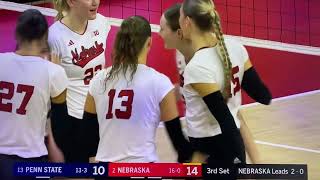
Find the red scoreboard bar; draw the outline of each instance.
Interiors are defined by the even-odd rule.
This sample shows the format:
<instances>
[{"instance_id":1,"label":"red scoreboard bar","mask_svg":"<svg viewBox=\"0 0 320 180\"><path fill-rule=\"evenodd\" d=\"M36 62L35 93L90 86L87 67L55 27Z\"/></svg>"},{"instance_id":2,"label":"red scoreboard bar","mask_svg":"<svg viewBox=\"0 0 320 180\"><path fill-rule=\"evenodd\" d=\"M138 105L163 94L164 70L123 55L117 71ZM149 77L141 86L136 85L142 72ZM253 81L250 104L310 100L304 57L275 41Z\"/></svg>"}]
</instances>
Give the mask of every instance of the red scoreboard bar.
<instances>
[{"instance_id":1,"label":"red scoreboard bar","mask_svg":"<svg viewBox=\"0 0 320 180\"><path fill-rule=\"evenodd\" d=\"M110 163L108 166L109 177L170 177L172 178L177 177L175 178L181 177L179 178L186 177L202 177L202 167L200 163L188 163L184 164L170 163Z\"/></svg>"}]
</instances>

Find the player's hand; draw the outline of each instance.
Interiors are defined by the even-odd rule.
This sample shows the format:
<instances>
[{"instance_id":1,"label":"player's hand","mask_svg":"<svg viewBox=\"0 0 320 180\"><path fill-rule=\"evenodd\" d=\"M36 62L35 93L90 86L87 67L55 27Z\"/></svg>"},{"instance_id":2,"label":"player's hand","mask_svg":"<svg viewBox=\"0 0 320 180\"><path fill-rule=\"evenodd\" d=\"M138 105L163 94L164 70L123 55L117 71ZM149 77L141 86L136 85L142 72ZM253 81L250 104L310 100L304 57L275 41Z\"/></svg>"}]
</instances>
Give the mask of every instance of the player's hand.
<instances>
[{"instance_id":1,"label":"player's hand","mask_svg":"<svg viewBox=\"0 0 320 180\"><path fill-rule=\"evenodd\" d=\"M51 53L50 60L52 62L59 65L61 64L61 59L59 55L55 53Z\"/></svg>"},{"instance_id":2,"label":"player's hand","mask_svg":"<svg viewBox=\"0 0 320 180\"><path fill-rule=\"evenodd\" d=\"M264 164L263 161L262 161L259 153L255 154L253 154L249 159L252 164Z\"/></svg>"},{"instance_id":3,"label":"player's hand","mask_svg":"<svg viewBox=\"0 0 320 180\"><path fill-rule=\"evenodd\" d=\"M95 157L89 157L89 163L98 163L100 162L96 160Z\"/></svg>"},{"instance_id":4,"label":"player's hand","mask_svg":"<svg viewBox=\"0 0 320 180\"><path fill-rule=\"evenodd\" d=\"M206 163L209 156L209 155L206 154L198 151L197 151L193 153L191 162L194 163Z\"/></svg>"}]
</instances>

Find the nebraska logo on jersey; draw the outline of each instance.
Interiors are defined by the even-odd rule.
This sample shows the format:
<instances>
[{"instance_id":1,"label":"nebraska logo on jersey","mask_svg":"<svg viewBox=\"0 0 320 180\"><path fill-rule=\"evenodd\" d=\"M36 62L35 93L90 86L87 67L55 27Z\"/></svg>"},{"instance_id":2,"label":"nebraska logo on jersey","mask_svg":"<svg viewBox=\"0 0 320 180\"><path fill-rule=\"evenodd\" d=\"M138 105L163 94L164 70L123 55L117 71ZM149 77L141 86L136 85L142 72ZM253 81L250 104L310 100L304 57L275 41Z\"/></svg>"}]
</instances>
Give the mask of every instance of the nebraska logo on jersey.
<instances>
[{"instance_id":1,"label":"nebraska logo on jersey","mask_svg":"<svg viewBox=\"0 0 320 180\"><path fill-rule=\"evenodd\" d=\"M81 46L81 49L80 56L77 50L77 48L75 48L75 51L71 51L73 59L72 57L72 63L83 68L86 64L104 52L103 43L99 44L97 43L99 42L95 41L95 45L87 49L83 46Z\"/></svg>"}]
</instances>

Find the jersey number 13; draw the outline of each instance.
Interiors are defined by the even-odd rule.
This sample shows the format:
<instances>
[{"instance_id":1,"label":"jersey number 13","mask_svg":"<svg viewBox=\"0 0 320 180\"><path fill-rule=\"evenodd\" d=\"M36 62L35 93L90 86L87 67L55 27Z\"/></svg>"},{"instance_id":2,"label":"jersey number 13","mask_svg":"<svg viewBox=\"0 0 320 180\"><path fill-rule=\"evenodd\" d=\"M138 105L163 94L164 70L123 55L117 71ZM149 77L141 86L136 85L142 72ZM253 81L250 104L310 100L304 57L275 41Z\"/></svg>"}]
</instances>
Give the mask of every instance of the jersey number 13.
<instances>
[{"instance_id":1,"label":"jersey number 13","mask_svg":"<svg viewBox=\"0 0 320 180\"><path fill-rule=\"evenodd\" d=\"M111 89L108 93L109 99L109 105L108 110L106 115L106 119L112 119L114 115L118 119L129 119L131 116L132 110L132 106L134 94L134 91L132 90L121 90L117 98L120 98L127 97L127 100L123 100L121 103L121 107L123 107L126 109L123 111L120 109L115 109L113 113L113 105L116 93L116 91L115 89Z\"/></svg>"}]
</instances>

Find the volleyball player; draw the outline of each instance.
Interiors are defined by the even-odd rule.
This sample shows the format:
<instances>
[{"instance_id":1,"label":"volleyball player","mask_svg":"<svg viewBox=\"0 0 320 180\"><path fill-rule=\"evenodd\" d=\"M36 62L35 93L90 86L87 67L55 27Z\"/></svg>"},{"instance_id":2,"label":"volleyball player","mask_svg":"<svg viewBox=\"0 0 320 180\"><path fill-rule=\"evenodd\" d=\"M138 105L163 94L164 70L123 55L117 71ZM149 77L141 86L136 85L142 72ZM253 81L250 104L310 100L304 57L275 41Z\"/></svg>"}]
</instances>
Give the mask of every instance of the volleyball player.
<instances>
[{"instance_id":1,"label":"volleyball player","mask_svg":"<svg viewBox=\"0 0 320 180\"><path fill-rule=\"evenodd\" d=\"M49 45L54 55L60 57L61 62L57 62L64 68L70 81L67 93L67 103L69 118L67 119L69 120L58 126L65 128L66 132L61 131L60 138L55 137L57 143L63 152L65 157L66 162L87 162L88 159L86 147L79 147L78 137L78 133L83 133L78 131L83 115L85 99L88 92L89 83L96 73L105 67L105 59L106 41L110 26L106 18L97 12L99 6L100 0L79 0L75 1L65 0L54 0L55 9L58 11L57 20L49 29Z\"/></svg>"},{"instance_id":2,"label":"volleyball player","mask_svg":"<svg viewBox=\"0 0 320 180\"><path fill-rule=\"evenodd\" d=\"M152 43L151 36L151 28L149 23L145 18L138 16L133 16L124 20L121 25L120 29L116 36L112 57L113 61L113 66L103 70L94 77L90 85L89 92L86 102L84 116L86 135L82 138L83 142L89 142L85 146L91 147L91 155L96 157L96 161L103 162L158 162L158 157L156 153L155 140L156 130L161 120L164 123L169 135L178 154L178 162L186 162L191 157L192 151L188 142L183 135L180 124L174 91L174 87L170 81L169 78L150 67L146 66L147 56ZM98 142L98 151L96 148Z\"/></svg>"},{"instance_id":3,"label":"volleyball player","mask_svg":"<svg viewBox=\"0 0 320 180\"><path fill-rule=\"evenodd\" d=\"M184 89L183 91L187 106L186 111L186 116L190 140L192 145L199 153L194 160L203 162L207 159L209 163L225 163L229 164L242 163L246 163L243 140L239 132L240 125L237 114L241 104L241 85L253 97L259 102L266 104L270 104L271 96L268 90L263 84L252 66L249 60L247 52L243 46L234 41L224 38L222 33L219 16L211 0L185 0L180 10L179 24L182 30L183 37L191 42L191 47L194 54L184 70ZM211 34L214 30L214 36Z\"/></svg>"},{"instance_id":4,"label":"volleyball player","mask_svg":"<svg viewBox=\"0 0 320 180\"><path fill-rule=\"evenodd\" d=\"M0 70L0 168L0 175L1 179L20 179L13 176L13 167L15 162L40 162L47 161L48 152L44 141L45 135L48 111L51 103L52 114L51 118L54 126L59 121L64 121L67 115L66 100L66 88L68 84L68 80L65 72L63 68L42 58L47 47L48 29L48 25L46 19L38 10L31 9L23 12L18 19L15 34L17 42L17 48L16 52L0 53L0 67L5 67Z\"/></svg>"},{"instance_id":5,"label":"volleyball player","mask_svg":"<svg viewBox=\"0 0 320 180\"><path fill-rule=\"evenodd\" d=\"M180 76L184 77L183 76L185 65L185 61L189 62L192 57L194 52L193 53L192 47L187 43L190 43L188 39L184 39L180 28L179 21L179 15L180 17L179 11L181 7L181 4L175 4L169 8L165 11L161 18L160 25L160 36L164 39L165 45L169 49L173 48L177 48L180 52L178 52L177 60L177 64L179 69ZM260 157L250 131L247 126L240 114L238 111L238 115L240 122L241 120L240 132L244 140L245 146L250 158L253 163L260 163ZM260 89L260 94L252 95L256 89L254 88L246 88L245 90L255 100L265 104L269 104L271 100L271 96L266 87L261 83L257 83L261 85L262 91ZM244 74L246 74L247 70L254 67L251 66L246 69ZM256 80L262 81L257 75ZM264 100L266 96L265 91L268 97ZM249 83L255 84L254 81ZM182 55L179 55L181 51ZM246 79L249 76L245 76ZM183 83L180 85L183 86Z\"/></svg>"}]
</instances>

